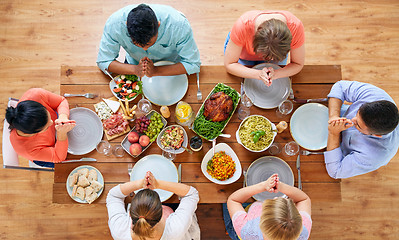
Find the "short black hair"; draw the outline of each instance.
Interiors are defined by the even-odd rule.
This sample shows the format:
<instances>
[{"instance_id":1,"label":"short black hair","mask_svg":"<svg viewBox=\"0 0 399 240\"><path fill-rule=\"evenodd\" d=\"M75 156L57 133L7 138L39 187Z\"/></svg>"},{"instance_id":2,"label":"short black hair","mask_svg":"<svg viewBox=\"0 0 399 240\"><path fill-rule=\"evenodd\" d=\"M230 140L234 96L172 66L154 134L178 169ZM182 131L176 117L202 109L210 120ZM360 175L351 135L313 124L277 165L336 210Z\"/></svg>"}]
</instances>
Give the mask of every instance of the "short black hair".
<instances>
[{"instance_id":1,"label":"short black hair","mask_svg":"<svg viewBox=\"0 0 399 240\"><path fill-rule=\"evenodd\" d=\"M382 135L387 134L393 131L397 127L399 120L399 115L397 106L393 103L389 101L385 100L379 100L381 101L376 101L363 104L359 109L359 114L362 119L369 130L371 134Z\"/></svg>"},{"instance_id":2,"label":"short black hair","mask_svg":"<svg viewBox=\"0 0 399 240\"><path fill-rule=\"evenodd\" d=\"M46 125L49 119L48 118L47 109L43 105L35 101L27 100L18 103L17 107L8 107L6 110L6 119L10 126L9 127L10 130L15 129L19 130L27 134L32 134L40 132Z\"/></svg>"},{"instance_id":3,"label":"short black hair","mask_svg":"<svg viewBox=\"0 0 399 240\"><path fill-rule=\"evenodd\" d=\"M143 47L147 45L153 37L157 35L158 31L158 21L154 12L148 5L144 4L140 4L140 5L130 11L128 15L127 22L127 26L128 32L134 44L139 45L137 46Z\"/></svg>"}]
</instances>

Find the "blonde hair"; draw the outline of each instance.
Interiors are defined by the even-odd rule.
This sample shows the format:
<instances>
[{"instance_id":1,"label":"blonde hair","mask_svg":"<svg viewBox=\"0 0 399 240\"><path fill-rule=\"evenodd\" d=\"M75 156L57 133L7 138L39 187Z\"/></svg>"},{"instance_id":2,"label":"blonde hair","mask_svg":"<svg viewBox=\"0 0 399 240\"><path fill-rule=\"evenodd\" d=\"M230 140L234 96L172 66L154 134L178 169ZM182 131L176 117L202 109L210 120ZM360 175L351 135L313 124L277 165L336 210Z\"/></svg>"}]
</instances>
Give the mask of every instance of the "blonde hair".
<instances>
[{"instance_id":1,"label":"blonde hair","mask_svg":"<svg viewBox=\"0 0 399 240\"><path fill-rule=\"evenodd\" d=\"M274 199L269 199L264 201L262 205L262 213L260 219L260 229L266 238L270 240L292 240L298 238L302 230L302 218L294 203L291 199L279 198Z\"/></svg>"},{"instance_id":2,"label":"blonde hair","mask_svg":"<svg viewBox=\"0 0 399 240\"><path fill-rule=\"evenodd\" d=\"M286 24L283 21L275 19L271 19L266 21L259 25L256 32L254 37L253 44L254 52L258 54L262 54L264 59L266 60L281 61L285 59L287 55L291 48L292 35Z\"/></svg>"},{"instance_id":3,"label":"blonde hair","mask_svg":"<svg viewBox=\"0 0 399 240\"><path fill-rule=\"evenodd\" d=\"M148 189L143 189L136 194L132 200L131 204L130 213L133 225L133 232L142 240L152 236L154 232L154 226L161 220L162 216L162 205L158 193L152 190Z\"/></svg>"}]
</instances>

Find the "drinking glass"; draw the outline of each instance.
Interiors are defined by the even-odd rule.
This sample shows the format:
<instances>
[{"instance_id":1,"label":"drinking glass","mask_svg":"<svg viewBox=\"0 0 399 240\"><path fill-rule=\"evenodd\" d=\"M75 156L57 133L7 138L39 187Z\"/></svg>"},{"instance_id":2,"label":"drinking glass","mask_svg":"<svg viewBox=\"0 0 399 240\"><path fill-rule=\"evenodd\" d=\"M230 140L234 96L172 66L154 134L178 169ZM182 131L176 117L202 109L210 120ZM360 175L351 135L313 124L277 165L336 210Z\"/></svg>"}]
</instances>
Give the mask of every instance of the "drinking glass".
<instances>
[{"instance_id":1,"label":"drinking glass","mask_svg":"<svg viewBox=\"0 0 399 240\"><path fill-rule=\"evenodd\" d=\"M241 121L242 120L249 116L250 114L250 108L245 106L245 105L241 103L239 108L238 111L238 117Z\"/></svg>"},{"instance_id":2,"label":"drinking glass","mask_svg":"<svg viewBox=\"0 0 399 240\"><path fill-rule=\"evenodd\" d=\"M138 109L143 113L146 114L152 110L152 106L150 101L144 98L140 100L137 104Z\"/></svg>"},{"instance_id":3,"label":"drinking glass","mask_svg":"<svg viewBox=\"0 0 399 240\"><path fill-rule=\"evenodd\" d=\"M162 150L162 156L166 158L171 161L173 161L176 157L175 150L173 149L169 149L167 150Z\"/></svg>"},{"instance_id":4,"label":"drinking glass","mask_svg":"<svg viewBox=\"0 0 399 240\"><path fill-rule=\"evenodd\" d=\"M123 157L125 153L125 151L121 145L115 145L113 148L113 154L117 157Z\"/></svg>"},{"instance_id":5,"label":"drinking glass","mask_svg":"<svg viewBox=\"0 0 399 240\"><path fill-rule=\"evenodd\" d=\"M183 126L186 126L190 128L194 120L195 116L191 106L187 103L183 101L180 101L177 105L175 110L176 120L177 123Z\"/></svg>"},{"instance_id":6,"label":"drinking glass","mask_svg":"<svg viewBox=\"0 0 399 240\"><path fill-rule=\"evenodd\" d=\"M292 156L296 155L299 151L299 145L294 141L292 141L284 145L284 150L286 154L286 155L291 156Z\"/></svg>"},{"instance_id":7,"label":"drinking glass","mask_svg":"<svg viewBox=\"0 0 399 240\"><path fill-rule=\"evenodd\" d=\"M108 141L102 140L97 144L96 149L98 152L107 156L110 156L112 153L112 148L111 144Z\"/></svg>"},{"instance_id":8,"label":"drinking glass","mask_svg":"<svg viewBox=\"0 0 399 240\"><path fill-rule=\"evenodd\" d=\"M291 113L293 109L293 103L289 100L285 100L281 103L280 103L276 111L277 116L281 118Z\"/></svg>"},{"instance_id":9,"label":"drinking glass","mask_svg":"<svg viewBox=\"0 0 399 240\"><path fill-rule=\"evenodd\" d=\"M278 155L281 151L281 145L278 143L275 143L271 144L268 150L271 155Z\"/></svg>"},{"instance_id":10,"label":"drinking glass","mask_svg":"<svg viewBox=\"0 0 399 240\"><path fill-rule=\"evenodd\" d=\"M241 83L241 101L240 106L238 110L238 117L241 121L250 115L250 108L253 104L253 103L249 97L247 95L245 91L244 85L245 84Z\"/></svg>"}]
</instances>

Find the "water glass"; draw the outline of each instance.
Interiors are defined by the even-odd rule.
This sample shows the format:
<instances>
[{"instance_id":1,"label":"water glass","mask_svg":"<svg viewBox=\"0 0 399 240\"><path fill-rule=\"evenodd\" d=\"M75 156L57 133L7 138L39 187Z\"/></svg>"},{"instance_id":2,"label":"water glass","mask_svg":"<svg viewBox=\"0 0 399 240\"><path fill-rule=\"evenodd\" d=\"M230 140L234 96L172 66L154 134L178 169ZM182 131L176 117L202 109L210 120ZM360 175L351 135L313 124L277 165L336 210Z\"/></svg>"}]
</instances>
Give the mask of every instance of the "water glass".
<instances>
[{"instance_id":1,"label":"water glass","mask_svg":"<svg viewBox=\"0 0 399 240\"><path fill-rule=\"evenodd\" d=\"M277 116L281 118L291 113L293 109L293 103L289 100L285 100L281 103L280 103L276 111Z\"/></svg>"},{"instance_id":2,"label":"water glass","mask_svg":"<svg viewBox=\"0 0 399 240\"><path fill-rule=\"evenodd\" d=\"M249 116L250 114L250 108L245 106L245 105L241 103L239 108L238 111L238 117L241 121L242 120Z\"/></svg>"},{"instance_id":3,"label":"water glass","mask_svg":"<svg viewBox=\"0 0 399 240\"><path fill-rule=\"evenodd\" d=\"M299 145L294 141L292 141L290 142L286 144L285 144L284 148L285 154L289 156L293 156L297 154L298 154L299 150Z\"/></svg>"},{"instance_id":4,"label":"water glass","mask_svg":"<svg viewBox=\"0 0 399 240\"><path fill-rule=\"evenodd\" d=\"M97 144L96 149L99 153L104 154L106 156L110 156L112 153L112 148L111 144L108 141L102 140Z\"/></svg>"},{"instance_id":5,"label":"water glass","mask_svg":"<svg viewBox=\"0 0 399 240\"><path fill-rule=\"evenodd\" d=\"M173 161L176 157L175 150L162 150L162 156L171 161Z\"/></svg>"},{"instance_id":6,"label":"water glass","mask_svg":"<svg viewBox=\"0 0 399 240\"><path fill-rule=\"evenodd\" d=\"M268 150L271 155L278 155L281 151L281 145L278 143L275 143L271 144Z\"/></svg>"},{"instance_id":7,"label":"water glass","mask_svg":"<svg viewBox=\"0 0 399 240\"><path fill-rule=\"evenodd\" d=\"M113 154L117 157L123 157L125 153L125 151L121 145L116 145L113 148L113 152L112 150Z\"/></svg>"},{"instance_id":8,"label":"water glass","mask_svg":"<svg viewBox=\"0 0 399 240\"><path fill-rule=\"evenodd\" d=\"M137 104L138 110L139 110L143 113L146 114L152 110L152 105L150 101L144 98L140 100Z\"/></svg>"},{"instance_id":9,"label":"water glass","mask_svg":"<svg viewBox=\"0 0 399 240\"><path fill-rule=\"evenodd\" d=\"M248 108L252 106L253 104L253 103L246 93L245 90L244 85L245 84L241 83L241 104L246 107Z\"/></svg>"}]
</instances>

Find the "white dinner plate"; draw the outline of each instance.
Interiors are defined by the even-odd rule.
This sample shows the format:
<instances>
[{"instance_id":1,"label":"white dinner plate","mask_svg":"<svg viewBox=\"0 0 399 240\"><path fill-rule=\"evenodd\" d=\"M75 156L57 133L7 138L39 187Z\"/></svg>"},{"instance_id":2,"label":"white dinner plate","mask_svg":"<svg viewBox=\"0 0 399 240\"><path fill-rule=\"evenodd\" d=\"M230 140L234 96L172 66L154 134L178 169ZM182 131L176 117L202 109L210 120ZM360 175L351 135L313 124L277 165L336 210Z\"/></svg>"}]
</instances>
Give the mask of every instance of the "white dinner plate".
<instances>
[{"instance_id":1,"label":"white dinner plate","mask_svg":"<svg viewBox=\"0 0 399 240\"><path fill-rule=\"evenodd\" d=\"M249 167L246 174L246 186L250 186L267 180L269 177L275 173L277 173L280 181L288 185L293 186L294 184L294 176L292 171L289 165L283 160L277 157L273 156L264 156L252 162L252 163ZM263 201L266 199L272 199L276 197L281 197L285 195L281 192L275 193L271 193L267 191L264 191L253 196L254 199L258 201Z\"/></svg>"},{"instance_id":2,"label":"white dinner plate","mask_svg":"<svg viewBox=\"0 0 399 240\"><path fill-rule=\"evenodd\" d=\"M137 161L133 168L130 176L130 180L133 181L141 179L145 177L147 171L151 171L155 178L161 180L172 182L178 182L178 173L176 167L173 162L160 155L149 155L144 157ZM159 189L154 189L159 195L161 202L168 200L174 193L167 191ZM142 189L135 191L136 193Z\"/></svg>"},{"instance_id":3,"label":"white dinner plate","mask_svg":"<svg viewBox=\"0 0 399 240\"><path fill-rule=\"evenodd\" d=\"M144 76L141 78L143 89L143 93L145 97L155 105L164 106L169 106L174 104L181 100L185 95L187 91L188 87L188 79L186 74L180 74L182 75L166 76L158 76L150 77ZM153 65L158 66L169 65L174 64L173 62L161 61L156 63Z\"/></svg>"},{"instance_id":4,"label":"white dinner plate","mask_svg":"<svg viewBox=\"0 0 399 240\"><path fill-rule=\"evenodd\" d=\"M67 133L68 139L68 153L76 155L82 155L90 152L95 149L98 143L102 140L103 134L103 126L101 121L97 114L90 109L81 107L77 107L70 110L70 120L76 120L76 125L71 131Z\"/></svg>"},{"instance_id":5,"label":"white dinner plate","mask_svg":"<svg viewBox=\"0 0 399 240\"><path fill-rule=\"evenodd\" d=\"M213 155L213 151L212 148L207 152L202 161L201 166L202 173L211 181L217 184L224 185L232 183L236 181L240 178L242 171L241 165L237 155L236 154L232 148L225 143L220 143L215 146L215 153L222 151L225 151L226 154L232 157L232 159L235 163L236 167L236 170L233 176L228 179L223 181L213 178L207 171L207 165L208 161L212 159Z\"/></svg>"},{"instance_id":6,"label":"white dinner plate","mask_svg":"<svg viewBox=\"0 0 399 240\"><path fill-rule=\"evenodd\" d=\"M245 78L244 83L244 88L247 95L250 98L254 105L260 108L267 109L278 107L279 104L288 98L290 92L291 86L291 82L288 77L278 78L280 79L273 80L272 85L268 87L261 81L257 79ZM258 69L262 69L266 67L272 67L275 69L281 68L277 65L269 63L263 63L252 67Z\"/></svg>"},{"instance_id":7,"label":"white dinner plate","mask_svg":"<svg viewBox=\"0 0 399 240\"><path fill-rule=\"evenodd\" d=\"M82 203L87 203L87 201L85 200L81 200L80 198L72 196L73 187L69 187L69 183L70 177L80 169L84 168L88 168L90 172L90 170L94 169L96 170L98 179L97 180L99 183L103 185L103 186L99 192L97 192L98 196L97 200L98 199L102 193L104 188L104 179L100 171L96 168L92 166L88 165L84 165L80 166L71 171L71 172L68 176L66 183L66 185L67 191L70 197L77 202Z\"/></svg>"},{"instance_id":8,"label":"white dinner plate","mask_svg":"<svg viewBox=\"0 0 399 240\"><path fill-rule=\"evenodd\" d=\"M308 103L299 107L293 114L290 121L290 128L291 134L295 141L302 147L309 150L321 150L327 146L328 130L328 108L322 104L316 103Z\"/></svg>"},{"instance_id":9,"label":"white dinner plate","mask_svg":"<svg viewBox=\"0 0 399 240\"><path fill-rule=\"evenodd\" d=\"M169 149L165 149L161 143L161 138L164 134L166 130L170 129L172 127L176 127L183 130L183 137L184 139L182 145L183 147L187 147L188 143L188 136L185 130L182 126L178 125L170 125L172 126L168 126L161 131L158 136L156 142L157 140L157 144L163 151L172 152L176 154L184 153L185 149L181 147L179 149L173 150Z\"/></svg>"}]
</instances>

